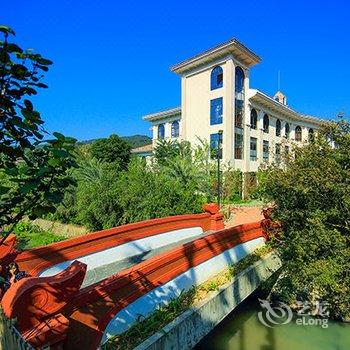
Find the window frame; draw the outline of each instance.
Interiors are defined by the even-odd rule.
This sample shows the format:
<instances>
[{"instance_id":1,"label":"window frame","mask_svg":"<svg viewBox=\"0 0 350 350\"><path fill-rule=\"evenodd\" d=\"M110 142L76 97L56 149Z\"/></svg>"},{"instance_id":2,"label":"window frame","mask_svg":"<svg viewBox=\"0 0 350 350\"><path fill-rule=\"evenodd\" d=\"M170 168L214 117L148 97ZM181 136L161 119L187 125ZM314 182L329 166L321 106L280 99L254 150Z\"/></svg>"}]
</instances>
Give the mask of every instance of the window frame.
<instances>
[{"instance_id":1,"label":"window frame","mask_svg":"<svg viewBox=\"0 0 350 350\"><path fill-rule=\"evenodd\" d=\"M236 94L241 93L244 91L245 73L243 69L239 66L236 66L235 69L235 92ZM236 78L240 78L240 79L239 83L242 85L238 85L238 79Z\"/></svg>"},{"instance_id":2,"label":"window frame","mask_svg":"<svg viewBox=\"0 0 350 350\"><path fill-rule=\"evenodd\" d=\"M244 134L236 131L234 135L234 159L240 160L244 159ZM238 142L239 141L241 142Z\"/></svg>"},{"instance_id":3,"label":"window frame","mask_svg":"<svg viewBox=\"0 0 350 350\"><path fill-rule=\"evenodd\" d=\"M174 138L178 138L180 134L180 129L179 131L180 127L179 122L180 121L176 120L171 123L171 137ZM174 130L178 132L175 135ZM175 130L174 124L175 125L177 125Z\"/></svg>"},{"instance_id":4,"label":"window frame","mask_svg":"<svg viewBox=\"0 0 350 350\"><path fill-rule=\"evenodd\" d=\"M160 123L162 124L158 124L157 127L157 139L164 139L165 137L165 127L164 123ZM159 131L162 130L162 132ZM161 134L163 135L160 135Z\"/></svg>"},{"instance_id":5,"label":"window frame","mask_svg":"<svg viewBox=\"0 0 350 350\"><path fill-rule=\"evenodd\" d=\"M300 142L302 141L302 130L301 126L297 125L295 128L295 141Z\"/></svg>"},{"instance_id":6,"label":"window frame","mask_svg":"<svg viewBox=\"0 0 350 350\"><path fill-rule=\"evenodd\" d=\"M218 125L223 123L223 97L217 97L219 98L211 99L210 102L210 125ZM214 116L213 113L213 109L221 105L221 115L217 116ZM215 104L215 101L219 101L222 103L220 104Z\"/></svg>"},{"instance_id":7,"label":"window frame","mask_svg":"<svg viewBox=\"0 0 350 350\"><path fill-rule=\"evenodd\" d=\"M269 132L270 122L268 114L265 113L263 119L263 132L268 134ZM267 120L267 124L266 126L266 122Z\"/></svg>"},{"instance_id":8,"label":"window frame","mask_svg":"<svg viewBox=\"0 0 350 350\"><path fill-rule=\"evenodd\" d=\"M288 139L290 138L290 125L287 121L285 124L285 138ZM288 128L288 132L287 130Z\"/></svg>"},{"instance_id":9,"label":"window frame","mask_svg":"<svg viewBox=\"0 0 350 350\"><path fill-rule=\"evenodd\" d=\"M250 128L255 130L257 129L258 115L256 109L252 108L254 109L251 109L250 118ZM255 113L254 121L253 118L253 112L255 112L254 115ZM252 122L253 120L254 122L254 123Z\"/></svg>"},{"instance_id":10,"label":"window frame","mask_svg":"<svg viewBox=\"0 0 350 350\"><path fill-rule=\"evenodd\" d=\"M219 65L213 68L210 75L210 91L215 90L223 87L223 68Z\"/></svg>"},{"instance_id":11,"label":"window frame","mask_svg":"<svg viewBox=\"0 0 350 350\"><path fill-rule=\"evenodd\" d=\"M257 161L257 138L255 137L250 137L250 161ZM252 148L252 144L254 144L254 143L251 142L255 140L255 149Z\"/></svg>"},{"instance_id":12,"label":"window frame","mask_svg":"<svg viewBox=\"0 0 350 350\"><path fill-rule=\"evenodd\" d=\"M281 132L282 126L280 119L277 119L276 122L276 127L275 134L278 138L279 137L281 136Z\"/></svg>"},{"instance_id":13,"label":"window frame","mask_svg":"<svg viewBox=\"0 0 350 350\"><path fill-rule=\"evenodd\" d=\"M275 159L277 164L279 164L281 161L281 152L282 148L280 143L276 143L275 146Z\"/></svg>"},{"instance_id":14,"label":"window frame","mask_svg":"<svg viewBox=\"0 0 350 350\"><path fill-rule=\"evenodd\" d=\"M223 157L223 134L216 133L212 133L211 135L210 133L210 145L209 143L210 149L210 158L213 159L217 159L217 154L218 144L216 143L220 142L219 149L219 159L222 159ZM215 145L213 148L213 144L215 143Z\"/></svg>"},{"instance_id":15,"label":"window frame","mask_svg":"<svg viewBox=\"0 0 350 350\"><path fill-rule=\"evenodd\" d=\"M263 161L265 162L269 162L269 156L270 148L269 141L267 140L263 140L263 146L262 150L263 154ZM266 148L267 146L267 150L266 152Z\"/></svg>"},{"instance_id":16,"label":"window frame","mask_svg":"<svg viewBox=\"0 0 350 350\"><path fill-rule=\"evenodd\" d=\"M309 128L308 133L308 140L309 142L313 142L314 140L314 130L313 128Z\"/></svg>"}]
</instances>

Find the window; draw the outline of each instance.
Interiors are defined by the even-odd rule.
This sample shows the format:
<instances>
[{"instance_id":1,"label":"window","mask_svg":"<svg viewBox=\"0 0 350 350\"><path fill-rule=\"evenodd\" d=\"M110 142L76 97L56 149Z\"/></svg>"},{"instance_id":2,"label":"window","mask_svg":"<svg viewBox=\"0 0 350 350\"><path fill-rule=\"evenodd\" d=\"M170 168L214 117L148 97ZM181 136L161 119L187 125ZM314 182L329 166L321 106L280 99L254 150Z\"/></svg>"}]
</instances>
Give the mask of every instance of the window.
<instances>
[{"instance_id":1,"label":"window","mask_svg":"<svg viewBox=\"0 0 350 350\"><path fill-rule=\"evenodd\" d=\"M236 94L238 93L242 93L244 89L244 79L245 77L243 69L241 67L237 66L235 70L235 88Z\"/></svg>"},{"instance_id":2,"label":"window","mask_svg":"<svg viewBox=\"0 0 350 350\"><path fill-rule=\"evenodd\" d=\"M286 123L285 126L285 136L288 140L290 133L290 128L289 123Z\"/></svg>"},{"instance_id":3,"label":"window","mask_svg":"<svg viewBox=\"0 0 350 350\"><path fill-rule=\"evenodd\" d=\"M251 137L250 140L250 160L252 161L256 161L257 159L257 138Z\"/></svg>"},{"instance_id":4,"label":"window","mask_svg":"<svg viewBox=\"0 0 350 350\"><path fill-rule=\"evenodd\" d=\"M302 141L302 130L300 126L297 126L295 129L295 140L298 141Z\"/></svg>"},{"instance_id":5,"label":"window","mask_svg":"<svg viewBox=\"0 0 350 350\"><path fill-rule=\"evenodd\" d=\"M314 130L311 128L310 127L308 134L308 138L309 142L315 141L314 140Z\"/></svg>"},{"instance_id":6,"label":"window","mask_svg":"<svg viewBox=\"0 0 350 350\"><path fill-rule=\"evenodd\" d=\"M269 160L269 141L265 140L263 142L263 161L268 162Z\"/></svg>"},{"instance_id":7,"label":"window","mask_svg":"<svg viewBox=\"0 0 350 350\"><path fill-rule=\"evenodd\" d=\"M265 133L269 133L269 118L267 114L265 114L263 118L263 130Z\"/></svg>"},{"instance_id":8,"label":"window","mask_svg":"<svg viewBox=\"0 0 350 350\"><path fill-rule=\"evenodd\" d=\"M174 121L171 125L171 135L174 139L175 138L179 137L179 123L178 121Z\"/></svg>"},{"instance_id":9,"label":"window","mask_svg":"<svg viewBox=\"0 0 350 350\"><path fill-rule=\"evenodd\" d=\"M277 118L276 125L276 136L281 136L281 121L278 119Z\"/></svg>"},{"instance_id":10,"label":"window","mask_svg":"<svg viewBox=\"0 0 350 350\"><path fill-rule=\"evenodd\" d=\"M234 151L235 159L243 159L243 134L241 130L238 130L241 132L235 132L235 139L234 144L235 142L235 147Z\"/></svg>"},{"instance_id":11,"label":"window","mask_svg":"<svg viewBox=\"0 0 350 350\"><path fill-rule=\"evenodd\" d=\"M159 124L158 127L158 139L163 139L165 136L165 129L164 124Z\"/></svg>"},{"instance_id":12,"label":"window","mask_svg":"<svg viewBox=\"0 0 350 350\"><path fill-rule=\"evenodd\" d=\"M244 74L243 69L237 66L235 70L235 127L238 128L243 128L244 104Z\"/></svg>"},{"instance_id":13,"label":"window","mask_svg":"<svg viewBox=\"0 0 350 350\"><path fill-rule=\"evenodd\" d=\"M275 147L275 159L277 164L279 164L281 161L281 146L280 144L276 144Z\"/></svg>"},{"instance_id":14,"label":"window","mask_svg":"<svg viewBox=\"0 0 350 350\"><path fill-rule=\"evenodd\" d=\"M210 125L212 125L221 124L223 121L222 114L223 116L223 99L221 98L217 98L210 101Z\"/></svg>"},{"instance_id":15,"label":"window","mask_svg":"<svg viewBox=\"0 0 350 350\"><path fill-rule=\"evenodd\" d=\"M211 90L217 89L222 87L223 85L223 71L222 67L218 66L216 66L211 72Z\"/></svg>"},{"instance_id":16,"label":"window","mask_svg":"<svg viewBox=\"0 0 350 350\"><path fill-rule=\"evenodd\" d=\"M252 109L251 111L250 122L250 126L252 129L256 129L257 127L257 113L255 109Z\"/></svg>"},{"instance_id":17,"label":"window","mask_svg":"<svg viewBox=\"0 0 350 350\"><path fill-rule=\"evenodd\" d=\"M222 159L222 138L223 140L222 134L217 133L215 134L211 134L210 137L210 142L211 158L217 159L218 149L218 145L219 147L219 158Z\"/></svg>"},{"instance_id":18,"label":"window","mask_svg":"<svg viewBox=\"0 0 350 350\"><path fill-rule=\"evenodd\" d=\"M243 119L244 101L242 100L236 99L235 102L235 127L239 128L243 128Z\"/></svg>"}]
</instances>

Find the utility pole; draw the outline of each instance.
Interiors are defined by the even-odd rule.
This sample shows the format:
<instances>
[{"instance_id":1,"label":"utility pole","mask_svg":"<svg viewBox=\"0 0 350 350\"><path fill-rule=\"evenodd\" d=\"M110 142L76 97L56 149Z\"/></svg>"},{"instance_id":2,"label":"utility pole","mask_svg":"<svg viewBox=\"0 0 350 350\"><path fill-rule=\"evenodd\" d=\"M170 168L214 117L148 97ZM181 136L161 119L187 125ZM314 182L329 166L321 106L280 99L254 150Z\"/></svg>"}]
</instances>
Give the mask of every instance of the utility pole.
<instances>
[{"instance_id":1,"label":"utility pole","mask_svg":"<svg viewBox=\"0 0 350 350\"><path fill-rule=\"evenodd\" d=\"M223 130L219 130L218 133L217 155L217 178L218 184L217 189L218 191L217 196L217 200L219 208L220 210L221 204L221 181L220 162L220 152L222 144L222 140Z\"/></svg>"}]
</instances>

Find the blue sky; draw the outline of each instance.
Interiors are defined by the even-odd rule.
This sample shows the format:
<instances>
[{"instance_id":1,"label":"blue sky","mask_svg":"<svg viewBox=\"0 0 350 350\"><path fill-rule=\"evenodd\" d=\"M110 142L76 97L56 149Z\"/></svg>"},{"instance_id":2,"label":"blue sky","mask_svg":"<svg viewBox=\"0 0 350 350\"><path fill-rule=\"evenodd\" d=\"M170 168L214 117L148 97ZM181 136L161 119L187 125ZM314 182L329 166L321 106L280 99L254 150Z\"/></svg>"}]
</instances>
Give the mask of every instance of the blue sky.
<instances>
[{"instance_id":1,"label":"blue sky","mask_svg":"<svg viewBox=\"0 0 350 350\"><path fill-rule=\"evenodd\" d=\"M27 48L31 48L54 61L54 65L46 77L49 89L41 91L34 101L44 120L49 131L59 131L83 140L107 136L115 132L120 135L149 134L149 124L141 120L142 115L180 105L180 78L169 70L169 66L233 37L237 38L263 58L262 62L251 70L251 86L273 95L277 88L277 71L281 70L281 88L287 96L289 105L299 111L323 117L335 117L340 110L350 114L350 30L349 21L350 5L348 1L189 1L167 1L63 0L57 1L37 0L5 1L1 6L0 23L10 25L16 32L16 42Z\"/></svg>"}]
</instances>

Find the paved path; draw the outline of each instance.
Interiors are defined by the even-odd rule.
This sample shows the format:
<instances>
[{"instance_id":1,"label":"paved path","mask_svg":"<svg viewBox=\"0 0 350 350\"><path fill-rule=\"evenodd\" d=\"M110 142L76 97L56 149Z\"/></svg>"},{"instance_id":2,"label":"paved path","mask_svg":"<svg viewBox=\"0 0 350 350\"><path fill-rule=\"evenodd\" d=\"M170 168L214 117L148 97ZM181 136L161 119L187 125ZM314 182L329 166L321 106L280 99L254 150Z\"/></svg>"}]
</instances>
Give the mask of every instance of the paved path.
<instances>
[{"instance_id":1,"label":"paved path","mask_svg":"<svg viewBox=\"0 0 350 350\"><path fill-rule=\"evenodd\" d=\"M211 231L207 231L209 232L199 234L177 242L152 250L143 253L129 258L104 265L94 269L87 272L84 280L82 286L82 288L86 287L92 284L100 281L105 278L117 273L117 272L121 271L150 258L165 251L169 250L174 247L178 246L199 238L203 237L212 233Z\"/></svg>"},{"instance_id":2,"label":"paved path","mask_svg":"<svg viewBox=\"0 0 350 350\"><path fill-rule=\"evenodd\" d=\"M242 224L254 222L261 220L264 218L261 212L262 208L261 206L254 206L250 207L235 207L232 211L233 215L232 219L228 222L226 224L227 227L230 227Z\"/></svg>"},{"instance_id":3,"label":"paved path","mask_svg":"<svg viewBox=\"0 0 350 350\"><path fill-rule=\"evenodd\" d=\"M204 234L199 234L183 240L149 251L143 253L124 260L118 261L98 267L98 268L88 271L83 282L82 287L88 286L116 273L148 259L156 255L175 247L212 233L211 231ZM261 212L262 207L235 207L233 210L233 217L226 225L226 227L230 227L245 223L255 222L263 219Z\"/></svg>"}]
</instances>

